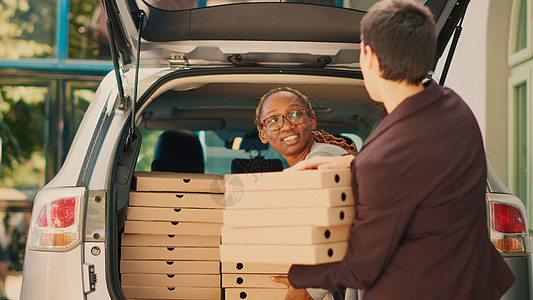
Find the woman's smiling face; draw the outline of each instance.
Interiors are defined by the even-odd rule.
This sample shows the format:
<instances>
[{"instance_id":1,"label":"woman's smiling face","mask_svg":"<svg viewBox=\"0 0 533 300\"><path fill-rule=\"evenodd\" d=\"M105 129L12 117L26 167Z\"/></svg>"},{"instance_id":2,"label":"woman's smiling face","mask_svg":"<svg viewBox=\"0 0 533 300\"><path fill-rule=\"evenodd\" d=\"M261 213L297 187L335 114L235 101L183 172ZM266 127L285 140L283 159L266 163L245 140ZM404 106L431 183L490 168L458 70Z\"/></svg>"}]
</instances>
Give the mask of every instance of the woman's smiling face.
<instances>
[{"instance_id":1,"label":"woman's smiling face","mask_svg":"<svg viewBox=\"0 0 533 300\"><path fill-rule=\"evenodd\" d=\"M288 157L301 158L303 160L309 152L314 141L311 131L316 129L316 119L310 116L305 105L297 96L290 92L284 91L280 91L269 96L264 102L262 107L260 116L261 128L259 131L259 136L262 142L266 144L269 143L289 161ZM279 116L283 116L296 110L300 110L305 111L305 119L302 123L296 124L292 124L286 117L282 117L282 124L281 128L272 131L266 128L264 121L268 118Z\"/></svg>"}]
</instances>

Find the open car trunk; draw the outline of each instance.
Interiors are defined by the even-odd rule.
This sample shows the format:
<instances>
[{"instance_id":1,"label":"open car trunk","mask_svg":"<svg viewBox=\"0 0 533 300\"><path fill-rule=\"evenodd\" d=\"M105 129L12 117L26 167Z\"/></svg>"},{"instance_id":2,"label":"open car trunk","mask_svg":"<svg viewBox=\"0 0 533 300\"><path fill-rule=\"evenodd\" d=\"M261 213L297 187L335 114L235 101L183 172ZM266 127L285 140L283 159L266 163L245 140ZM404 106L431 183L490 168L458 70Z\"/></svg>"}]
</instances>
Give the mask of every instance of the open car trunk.
<instances>
[{"instance_id":1,"label":"open car trunk","mask_svg":"<svg viewBox=\"0 0 533 300\"><path fill-rule=\"evenodd\" d=\"M195 295L199 299L220 299L212 296L237 293L238 282L226 292L223 283L223 278L235 278L236 282L240 280L238 263L221 265L218 255L219 235L214 234L221 225L221 215L224 205L223 191L194 185L185 188L160 186L161 179L154 181L148 190L140 184L139 177L171 177L178 181L223 180L221 175L234 172L234 160L251 161L259 156L270 161L279 160L284 168L288 165L277 151L259 142L253 121L256 107L261 96L272 88L289 86L300 90L309 96L318 121L318 130L324 130L353 142L360 147L362 142L385 113L382 105L371 101L366 93L360 73L344 71L329 72L297 69L268 70L250 69L245 73L219 71L192 71L167 74L149 88L140 100L136 119L138 139L127 149L119 149L116 161L114 192L108 208L116 213L108 215L109 228L114 228L110 241L108 278L114 278L113 289L118 299L123 293L127 299L136 295L156 299ZM182 169L165 169L168 173L153 172L154 148L158 137L165 131L189 132L200 141L205 161L201 174L184 174ZM126 172L126 163L136 170L131 180L121 181L121 173ZM173 150L178 158L186 146L178 142ZM129 129L126 125L124 132L125 140ZM282 269L270 271L280 275Z\"/></svg>"},{"instance_id":2,"label":"open car trunk","mask_svg":"<svg viewBox=\"0 0 533 300\"><path fill-rule=\"evenodd\" d=\"M104 0L108 22L108 27L119 94L116 105L128 114L132 125L124 125L122 140L118 142L114 168L110 172L107 224L108 229L106 259L108 289L114 298L133 297L140 297L141 290L128 288L137 284L131 273L130 261L144 261L159 262L159 277L149 277L163 287L147 297L160 298L171 297L181 291L185 297L210 298L214 295L224 296L223 291L211 290L212 285L199 287L205 294L179 288L176 265L172 261L191 261L176 253L197 244L179 244L177 236L171 237L160 227L149 233L160 236L156 246L153 239L142 238L133 244L128 237L123 241L123 234L145 234L140 232L128 232L128 223L141 222L132 212L143 206L134 207L132 196L137 188L133 174L134 170L147 172L148 176L155 176L151 168L156 140L161 133L171 130L191 133L199 140L205 160L202 173L206 176L227 174L235 171L234 160L248 161L262 157L284 167L288 166L279 154L258 142L253 123L255 111L259 98L270 89L281 86L297 88L309 96L317 117L318 128L354 142L359 146L385 114L383 106L370 100L365 90L359 67L359 22L373 1L181 1L178 8L163 1L141 0ZM468 1L440 0L420 0L434 12L438 33L438 43L435 62L440 58L458 22L464 15ZM186 197L183 193L206 194L221 194L203 190L173 191L163 191L180 200ZM187 222L176 220L143 221L141 230L168 222ZM167 208L171 215L179 215L192 207L175 206ZM216 246L204 240L195 255ZM218 262L214 256L204 256L195 262ZM196 222L198 232L202 231L200 224L218 224L209 218L206 223ZM141 252L141 256L132 256L132 247ZM134 272L147 271L146 264ZM137 214L146 217L153 213L143 212ZM221 208L202 207L215 212ZM242 293L231 296L242 298ZM182 172L176 168L174 174ZM153 73L156 68L162 72Z\"/></svg>"}]
</instances>

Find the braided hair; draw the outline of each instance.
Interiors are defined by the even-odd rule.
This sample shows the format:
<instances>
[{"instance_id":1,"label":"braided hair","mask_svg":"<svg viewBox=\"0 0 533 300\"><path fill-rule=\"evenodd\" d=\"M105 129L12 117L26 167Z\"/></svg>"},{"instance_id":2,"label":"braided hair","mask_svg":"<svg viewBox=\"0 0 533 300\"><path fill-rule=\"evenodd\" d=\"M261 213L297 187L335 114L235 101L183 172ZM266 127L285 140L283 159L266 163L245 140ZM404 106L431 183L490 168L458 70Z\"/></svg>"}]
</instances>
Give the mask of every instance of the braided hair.
<instances>
[{"instance_id":1,"label":"braided hair","mask_svg":"<svg viewBox=\"0 0 533 300\"><path fill-rule=\"evenodd\" d=\"M320 131L312 131L313 137L315 141L315 142L322 143L330 144L341 147L349 153L353 153L357 152L357 150L354 144L355 143L348 144L345 139L338 137L336 137L322 130Z\"/></svg>"},{"instance_id":2,"label":"braided hair","mask_svg":"<svg viewBox=\"0 0 533 300\"><path fill-rule=\"evenodd\" d=\"M316 119L315 113L312 107L308 97L301 92L295 89L288 87L279 87L269 91L262 96L256 109L254 124L257 126L258 130L261 130L263 125L260 119L261 114L263 105L266 99L272 95L281 92L288 92L296 96L302 103L306 108L310 116L311 117ZM325 143L335 145L340 147L344 149L349 153L353 153L357 151L355 146L353 143L349 144L342 138L336 137L322 130L320 131L311 131L315 142L321 143Z\"/></svg>"}]
</instances>

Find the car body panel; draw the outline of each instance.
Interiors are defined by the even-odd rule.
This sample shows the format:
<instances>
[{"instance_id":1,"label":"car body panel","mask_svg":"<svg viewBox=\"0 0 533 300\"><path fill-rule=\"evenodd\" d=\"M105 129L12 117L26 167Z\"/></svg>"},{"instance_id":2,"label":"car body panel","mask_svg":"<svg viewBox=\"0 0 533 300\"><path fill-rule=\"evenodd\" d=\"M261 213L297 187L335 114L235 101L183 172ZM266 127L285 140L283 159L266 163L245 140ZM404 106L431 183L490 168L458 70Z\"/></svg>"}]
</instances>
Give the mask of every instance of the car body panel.
<instances>
[{"instance_id":1,"label":"car body panel","mask_svg":"<svg viewBox=\"0 0 533 300\"><path fill-rule=\"evenodd\" d=\"M26 250L23 277L23 286L21 292L21 299L37 299L62 300L83 299L84 295L83 291L82 268L81 263L83 246L79 245L75 248L66 252L52 252L44 251Z\"/></svg>"},{"instance_id":2,"label":"car body panel","mask_svg":"<svg viewBox=\"0 0 533 300\"><path fill-rule=\"evenodd\" d=\"M516 257L504 257L504 259L509 266L516 278L515 283L511 287L501 298L501 300L508 300L529 299L533 299L533 292L531 282L531 278L526 274L531 274L531 257L529 254L528 256Z\"/></svg>"}]
</instances>

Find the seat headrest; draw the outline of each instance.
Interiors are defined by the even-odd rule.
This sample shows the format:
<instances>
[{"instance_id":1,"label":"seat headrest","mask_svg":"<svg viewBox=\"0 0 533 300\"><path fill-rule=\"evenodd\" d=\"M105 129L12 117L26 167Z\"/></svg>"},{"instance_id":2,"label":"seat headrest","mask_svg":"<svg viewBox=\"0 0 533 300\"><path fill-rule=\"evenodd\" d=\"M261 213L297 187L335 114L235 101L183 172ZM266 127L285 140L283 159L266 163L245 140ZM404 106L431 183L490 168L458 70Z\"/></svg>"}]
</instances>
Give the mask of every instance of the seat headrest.
<instances>
[{"instance_id":1,"label":"seat headrest","mask_svg":"<svg viewBox=\"0 0 533 300\"><path fill-rule=\"evenodd\" d=\"M245 152L250 152L254 150L263 151L261 150L266 150L269 148L269 144L266 144L262 143L258 135L257 131L253 132L250 132L245 134L241 143L239 149L247 151Z\"/></svg>"},{"instance_id":2,"label":"seat headrest","mask_svg":"<svg viewBox=\"0 0 533 300\"><path fill-rule=\"evenodd\" d=\"M198 138L193 132L187 131L174 131L169 130L162 133L159 137L155 146L153 162L151 167L152 171L182 172L183 173L204 173L204 159L202 146Z\"/></svg>"}]
</instances>

